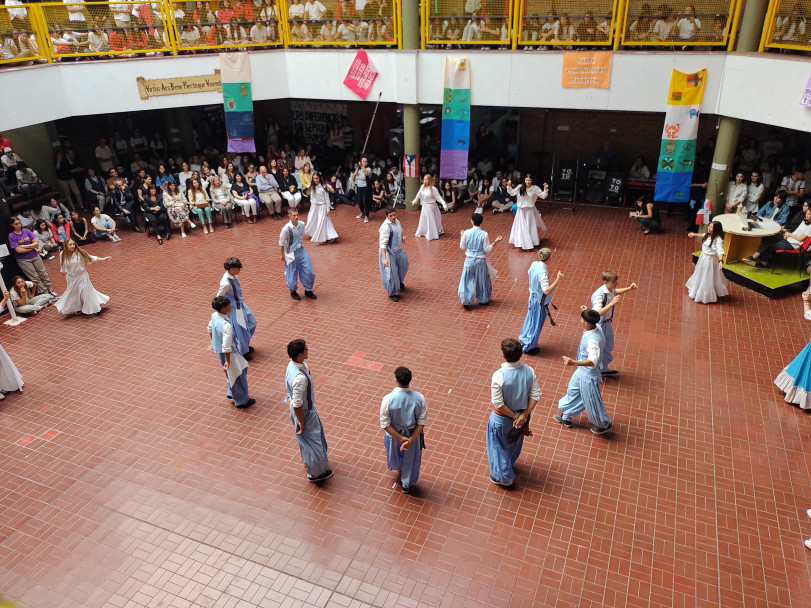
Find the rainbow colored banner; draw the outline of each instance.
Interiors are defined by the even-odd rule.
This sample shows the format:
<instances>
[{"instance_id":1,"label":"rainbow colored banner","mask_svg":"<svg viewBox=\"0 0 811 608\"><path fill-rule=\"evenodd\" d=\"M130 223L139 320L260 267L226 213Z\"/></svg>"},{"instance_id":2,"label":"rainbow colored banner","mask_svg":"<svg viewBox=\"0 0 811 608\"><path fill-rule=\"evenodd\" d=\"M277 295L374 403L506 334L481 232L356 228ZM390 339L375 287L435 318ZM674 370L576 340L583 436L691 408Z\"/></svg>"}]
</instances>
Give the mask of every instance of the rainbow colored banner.
<instances>
[{"instance_id":1,"label":"rainbow colored banner","mask_svg":"<svg viewBox=\"0 0 811 608\"><path fill-rule=\"evenodd\" d=\"M668 102L657 170L654 200L662 202L689 202L696 149L696 142L701 103L703 98L707 69L691 74L685 74L673 69L668 97Z\"/></svg>"},{"instance_id":2,"label":"rainbow colored banner","mask_svg":"<svg viewBox=\"0 0 811 608\"><path fill-rule=\"evenodd\" d=\"M470 129L470 78L469 63L467 58L446 57L441 132L440 175L441 179L467 179L467 166L469 149Z\"/></svg>"},{"instance_id":3,"label":"rainbow colored banner","mask_svg":"<svg viewBox=\"0 0 811 608\"><path fill-rule=\"evenodd\" d=\"M225 114L225 122L227 137L227 152L236 153L255 152L253 109L251 86L251 74L248 53L220 53L219 58Z\"/></svg>"}]
</instances>

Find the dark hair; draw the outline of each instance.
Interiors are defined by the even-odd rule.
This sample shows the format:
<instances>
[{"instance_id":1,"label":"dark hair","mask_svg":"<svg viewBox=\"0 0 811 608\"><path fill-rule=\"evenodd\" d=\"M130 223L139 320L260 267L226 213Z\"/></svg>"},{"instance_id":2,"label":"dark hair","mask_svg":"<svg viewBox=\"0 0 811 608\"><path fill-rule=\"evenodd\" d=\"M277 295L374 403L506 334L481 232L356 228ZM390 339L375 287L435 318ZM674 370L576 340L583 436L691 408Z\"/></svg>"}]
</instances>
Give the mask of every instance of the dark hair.
<instances>
[{"instance_id":1,"label":"dark hair","mask_svg":"<svg viewBox=\"0 0 811 608\"><path fill-rule=\"evenodd\" d=\"M306 343L304 339L296 339L288 343L287 348L287 353L290 358L294 360L300 356L304 352L306 348Z\"/></svg>"},{"instance_id":2,"label":"dark hair","mask_svg":"<svg viewBox=\"0 0 811 608\"><path fill-rule=\"evenodd\" d=\"M390 207L385 210L385 215L387 216L391 213L397 212L395 211L397 210L393 207Z\"/></svg>"},{"instance_id":3,"label":"dark hair","mask_svg":"<svg viewBox=\"0 0 811 608\"><path fill-rule=\"evenodd\" d=\"M644 195L642 195L638 197L637 196L636 203L642 203L643 208L647 205L648 201L647 197Z\"/></svg>"},{"instance_id":4,"label":"dark hair","mask_svg":"<svg viewBox=\"0 0 811 608\"><path fill-rule=\"evenodd\" d=\"M20 275L15 275L12 280L12 286L13 284L16 288L16 284L17 280L22 279L23 281L27 281L28 280Z\"/></svg>"},{"instance_id":5,"label":"dark hair","mask_svg":"<svg viewBox=\"0 0 811 608\"><path fill-rule=\"evenodd\" d=\"M483 215L479 213L474 213L470 216L472 221L475 226L479 226L482 224L483 220Z\"/></svg>"},{"instance_id":6,"label":"dark hair","mask_svg":"<svg viewBox=\"0 0 811 608\"><path fill-rule=\"evenodd\" d=\"M399 385L403 387L408 387L412 379L412 372L407 367L402 366L395 368L394 375Z\"/></svg>"},{"instance_id":7,"label":"dark hair","mask_svg":"<svg viewBox=\"0 0 811 608\"><path fill-rule=\"evenodd\" d=\"M213 309L219 312L220 311L230 304L230 302L227 297L223 296L216 296L212 301L211 305Z\"/></svg>"},{"instance_id":8,"label":"dark hair","mask_svg":"<svg viewBox=\"0 0 811 608\"><path fill-rule=\"evenodd\" d=\"M724 231L722 226L719 221L712 221L713 231L711 235L709 231L705 234L702 240L702 243L710 238L713 242L716 238L720 238L723 242L724 236Z\"/></svg>"},{"instance_id":9,"label":"dark hair","mask_svg":"<svg viewBox=\"0 0 811 608\"><path fill-rule=\"evenodd\" d=\"M595 310L591 309L586 309L581 312L581 318L588 323L592 325L596 325L600 322L600 317L599 313Z\"/></svg>"},{"instance_id":10,"label":"dark hair","mask_svg":"<svg viewBox=\"0 0 811 608\"><path fill-rule=\"evenodd\" d=\"M41 224L45 224L46 231L48 228L48 221L47 223L45 219L40 219L36 221L35 226L35 230L39 230Z\"/></svg>"},{"instance_id":11,"label":"dark hair","mask_svg":"<svg viewBox=\"0 0 811 608\"><path fill-rule=\"evenodd\" d=\"M775 193L774 198L779 198L783 201L785 202L786 198L786 196L785 192L781 191L779 191Z\"/></svg>"},{"instance_id":12,"label":"dark hair","mask_svg":"<svg viewBox=\"0 0 811 608\"><path fill-rule=\"evenodd\" d=\"M519 190L519 194L522 196L527 196L526 178L530 178L532 181L532 176L528 173L522 178L521 183L518 190ZM566 16L565 13L561 16ZM534 179L533 181L533 186L534 184Z\"/></svg>"},{"instance_id":13,"label":"dark hair","mask_svg":"<svg viewBox=\"0 0 811 608\"><path fill-rule=\"evenodd\" d=\"M501 347L502 353L506 361L511 363L519 361L522 355L522 347L520 342L513 338L507 338L501 341Z\"/></svg>"},{"instance_id":14,"label":"dark hair","mask_svg":"<svg viewBox=\"0 0 811 608\"><path fill-rule=\"evenodd\" d=\"M224 261L224 270L229 270L232 268L242 268L242 265L239 259L235 257L230 257Z\"/></svg>"}]
</instances>

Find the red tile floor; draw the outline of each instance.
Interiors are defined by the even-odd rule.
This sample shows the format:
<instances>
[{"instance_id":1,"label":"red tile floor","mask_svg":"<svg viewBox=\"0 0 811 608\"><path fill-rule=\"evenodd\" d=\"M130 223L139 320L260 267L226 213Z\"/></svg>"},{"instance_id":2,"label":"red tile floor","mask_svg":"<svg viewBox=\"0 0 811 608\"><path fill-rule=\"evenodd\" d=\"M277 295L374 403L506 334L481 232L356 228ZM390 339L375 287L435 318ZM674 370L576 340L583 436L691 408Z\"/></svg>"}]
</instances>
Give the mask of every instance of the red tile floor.
<instances>
[{"instance_id":1,"label":"red tile floor","mask_svg":"<svg viewBox=\"0 0 811 608\"><path fill-rule=\"evenodd\" d=\"M125 232L121 244L94 244L89 250L114 259L91 267L92 282L113 299L98 318L63 317L52 307L16 328L0 325L0 339L26 379L25 395L11 394L0 405L0 592L33 608L129 607L602 606L811 606L810 553L801 542L811 534L809 481L811 417L783 402L771 381L811 335L798 297L772 301L733 285L730 296L717 305L696 305L684 293L695 244L686 238L682 219L669 217L665 234L644 237L624 210L580 207L575 215L546 203L547 244L555 249L549 268L566 274L556 298L558 326L543 329L541 356L526 359L538 375L543 394L520 460L514 489L495 487L488 479L485 439L490 377L501 361L499 341L520 331L527 298L527 269L534 256L507 245L511 215L486 216L485 229L506 236L491 258L499 273L491 306L463 312L455 295L463 259L457 233L469 225L469 210L443 216L446 235L438 241L408 239L411 268L401 303L387 301L377 269L377 230L383 214L364 226L346 206L333 213L340 243L307 246L317 271L316 301L293 302L284 286L276 238L282 224L269 220L159 245L141 235ZM592 436L585 421L568 430L550 419L571 375L559 357L576 353L579 312L607 267L641 286L617 308L615 361L622 375L605 383L604 397L617 429L608 439ZM224 397L223 375L207 345L206 323L225 257L242 259L245 296L259 321L249 382L258 405L239 412ZM431 409L419 489L410 497L395 492L385 466L378 417L380 398L394 386L393 368L407 364ZM320 487L307 483L284 400L285 343L298 336L308 339L317 396L336 476ZM414 233L419 215L400 213L408 235ZM58 292L65 287L54 262L47 262Z\"/></svg>"}]
</instances>

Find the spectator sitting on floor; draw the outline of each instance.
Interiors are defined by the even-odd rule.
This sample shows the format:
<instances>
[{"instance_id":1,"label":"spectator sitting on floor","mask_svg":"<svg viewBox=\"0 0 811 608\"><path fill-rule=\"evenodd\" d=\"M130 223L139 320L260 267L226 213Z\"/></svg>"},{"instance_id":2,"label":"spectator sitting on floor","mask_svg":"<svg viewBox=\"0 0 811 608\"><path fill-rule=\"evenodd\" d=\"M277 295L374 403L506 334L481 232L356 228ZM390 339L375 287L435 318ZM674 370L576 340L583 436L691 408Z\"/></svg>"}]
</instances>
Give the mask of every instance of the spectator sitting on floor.
<instances>
[{"instance_id":1,"label":"spectator sitting on floor","mask_svg":"<svg viewBox=\"0 0 811 608\"><path fill-rule=\"evenodd\" d=\"M4 154L0 157L0 162L5 173L8 184L11 187L16 187L16 174L18 166L18 163L22 161L18 155L14 153L11 147L7 147L3 150Z\"/></svg>"},{"instance_id":2,"label":"spectator sitting on floor","mask_svg":"<svg viewBox=\"0 0 811 608\"><path fill-rule=\"evenodd\" d=\"M53 198L52 197L48 203L42 205L38 213L35 214L38 219L44 219L52 223L56 217L60 213L67 217L70 212L67 207L67 206Z\"/></svg>"},{"instance_id":3,"label":"spectator sitting on floor","mask_svg":"<svg viewBox=\"0 0 811 608\"><path fill-rule=\"evenodd\" d=\"M94 233L89 231L87 220L79 215L75 210L70 215L70 228L71 236L78 245L83 246L89 243L96 242L96 237Z\"/></svg>"},{"instance_id":4,"label":"spectator sitting on floor","mask_svg":"<svg viewBox=\"0 0 811 608\"><path fill-rule=\"evenodd\" d=\"M659 210L658 203L653 201L649 201L646 197L641 196L634 202L637 209L637 214L635 218L642 226L643 234L648 235L653 229L661 228L661 218Z\"/></svg>"},{"instance_id":5,"label":"spectator sitting on floor","mask_svg":"<svg viewBox=\"0 0 811 608\"><path fill-rule=\"evenodd\" d=\"M21 193L24 194L29 201L40 195L42 191L43 185L35 172L22 161L20 161L17 166L16 176L18 185Z\"/></svg>"},{"instance_id":6,"label":"spectator sitting on floor","mask_svg":"<svg viewBox=\"0 0 811 608\"><path fill-rule=\"evenodd\" d=\"M101 213L98 207L93 208L93 216L91 219L91 223L94 228L96 237L101 238L103 237L108 238L113 242L117 242L121 240L117 233L116 226L116 222L108 215Z\"/></svg>"},{"instance_id":7,"label":"spectator sitting on floor","mask_svg":"<svg viewBox=\"0 0 811 608\"><path fill-rule=\"evenodd\" d=\"M29 208L24 208L16 217L20 222L23 228L27 228L32 229L34 224L35 219L32 210Z\"/></svg>"},{"instance_id":8,"label":"spectator sitting on floor","mask_svg":"<svg viewBox=\"0 0 811 608\"><path fill-rule=\"evenodd\" d=\"M58 252L60 248L58 243L54 240L51 228L51 224L45 220L37 220L33 232L37 239L39 247L38 252L41 258L47 260L54 259L54 253Z\"/></svg>"},{"instance_id":9,"label":"spectator sitting on floor","mask_svg":"<svg viewBox=\"0 0 811 608\"><path fill-rule=\"evenodd\" d=\"M475 199L476 205L475 213L481 214L486 206L490 203L493 196L493 190L489 178L485 177L481 182L481 185Z\"/></svg>"},{"instance_id":10,"label":"spectator sitting on floor","mask_svg":"<svg viewBox=\"0 0 811 608\"><path fill-rule=\"evenodd\" d=\"M498 185L494 188L492 203L493 213L503 213L510 210L515 202L515 198L511 196L507 190L507 185L508 181L506 177L502 177Z\"/></svg>"},{"instance_id":11,"label":"spectator sitting on floor","mask_svg":"<svg viewBox=\"0 0 811 608\"><path fill-rule=\"evenodd\" d=\"M775 221L775 222L784 227L789 217L790 209L785 203L786 199L786 194L779 190L775 195L772 201L765 204L757 213L758 217Z\"/></svg>"},{"instance_id":12,"label":"spectator sitting on floor","mask_svg":"<svg viewBox=\"0 0 811 608\"><path fill-rule=\"evenodd\" d=\"M13 278L13 283L12 287L9 291L9 298L12 302L17 313L28 315L33 315L46 307L52 302L53 298L50 294L44 293L36 296L37 283L33 281L27 280L23 277L18 275Z\"/></svg>"},{"instance_id":13,"label":"spectator sitting on floor","mask_svg":"<svg viewBox=\"0 0 811 608\"><path fill-rule=\"evenodd\" d=\"M55 221L49 225L51 233L56 242L60 245L60 250L66 240L71 237L71 227L65 216L61 214L57 214Z\"/></svg>"}]
</instances>

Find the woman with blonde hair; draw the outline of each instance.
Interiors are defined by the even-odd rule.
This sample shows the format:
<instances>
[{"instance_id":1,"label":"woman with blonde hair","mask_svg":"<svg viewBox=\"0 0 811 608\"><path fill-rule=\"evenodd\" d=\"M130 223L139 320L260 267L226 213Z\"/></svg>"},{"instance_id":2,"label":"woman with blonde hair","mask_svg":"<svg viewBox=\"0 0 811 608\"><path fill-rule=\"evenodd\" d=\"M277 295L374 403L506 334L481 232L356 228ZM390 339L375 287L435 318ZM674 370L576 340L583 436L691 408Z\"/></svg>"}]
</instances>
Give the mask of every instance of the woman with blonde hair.
<instances>
[{"instance_id":1,"label":"woman with blonde hair","mask_svg":"<svg viewBox=\"0 0 811 608\"><path fill-rule=\"evenodd\" d=\"M426 173L423 179L423 183L413 201L412 206L419 202L421 209L420 218L415 237L425 236L429 241L439 238L444 232L442 225L441 216L438 205L444 205L444 201L438 190L433 184L433 178L431 174Z\"/></svg>"},{"instance_id":2,"label":"woman with blonde hair","mask_svg":"<svg viewBox=\"0 0 811 608\"><path fill-rule=\"evenodd\" d=\"M69 238L65 243L60 258L61 266L60 270L65 276L67 285L62 297L56 305L57 310L62 314L81 313L87 315L100 313L102 305L109 301L109 296L99 292L93 287L86 269L86 263L108 260L112 257L99 257L88 254L85 250L78 246L73 239Z\"/></svg>"},{"instance_id":3,"label":"woman with blonde hair","mask_svg":"<svg viewBox=\"0 0 811 608\"><path fill-rule=\"evenodd\" d=\"M312 178L312 182L308 193L311 203L304 234L311 237L311 242L323 242L330 243L338 239L338 235L329 216L330 210L330 203L329 192L335 192L329 184L323 182L320 175L316 173Z\"/></svg>"},{"instance_id":4,"label":"woman with blonde hair","mask_svg":"<svg viewBox=\"0 0 811 608\"><path fill-rule=\"evenodd\" d=\"M199 178L192 178L188 191L188 199L190 208L197 216L203 227L204 234L213 233L214 229L212 217L212 210L209 198L205 190L202 186Z\"/></svg>"}]
</instances>

